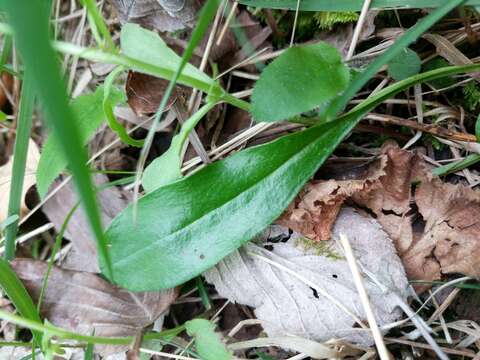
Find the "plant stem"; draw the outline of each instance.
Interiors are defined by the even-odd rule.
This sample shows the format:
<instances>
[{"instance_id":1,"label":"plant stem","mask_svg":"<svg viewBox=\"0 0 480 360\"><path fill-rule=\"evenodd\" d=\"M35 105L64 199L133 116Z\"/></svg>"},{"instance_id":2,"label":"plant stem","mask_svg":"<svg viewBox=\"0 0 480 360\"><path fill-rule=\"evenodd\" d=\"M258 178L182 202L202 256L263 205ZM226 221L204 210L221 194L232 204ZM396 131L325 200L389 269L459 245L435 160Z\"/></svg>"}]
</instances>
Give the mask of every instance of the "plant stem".
<instances>
[{"instance_id":1,"label":"plant stem","mask_svg":"<svg viewBox=\"0 0 480 360\"><path fill-rule=\"evenodd\" d=\"M98 9L94 0L82 0L87 10L89 20L93 33L96 33L93 30L95 27L103 37L103 41L102 39L96 39L97 41L100 40L99 45L104 48L112 50L116 48L110 33L104 20Z\"/></svg>"}]
</instances>

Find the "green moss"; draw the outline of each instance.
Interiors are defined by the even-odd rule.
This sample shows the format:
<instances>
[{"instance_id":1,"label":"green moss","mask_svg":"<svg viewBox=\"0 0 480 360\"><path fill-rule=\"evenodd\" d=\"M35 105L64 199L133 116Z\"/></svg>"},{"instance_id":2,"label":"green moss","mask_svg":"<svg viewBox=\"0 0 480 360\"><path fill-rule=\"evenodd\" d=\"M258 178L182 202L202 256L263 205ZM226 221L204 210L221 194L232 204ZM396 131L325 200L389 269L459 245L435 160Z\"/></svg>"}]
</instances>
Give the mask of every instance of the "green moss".
<instances>
[{"instance_id":1,"label":"green moss","mask_svg":"<svg viewBox=\"0 0 480 360\"><path fill-rule=\"evenodd\" d=\"M313 251L316 256L323 256L328 258L332 260L340 260L345 259L333 249L332 242L330 241L315 241L310 239L306 237L300 237L296 243L297 246L301 246L305 251Z\"/></svg>"},{"instance_id":2,"label":"green moss","mask_svg":"<svg viewBox=\"0 0 480 360\"><path fill-rule=\"evenodd\" d=\"M480 108L480 86L478 83L470 82L463 88L463 92L465 105L468 110L473 112L474 111Z\"/></svg>"},{"instance_id":3,"label":"green moss","mask_svg":"<svg viewBox=\"0 0 480 360\"><path fill-rule=\"evenodd\" d=\"M336 24L343 24L351 22L354 22L358 20L359 16L356 12L316 12L313 17L319 29L324 30L332 30Z\"/></svg>"}]
</instances>

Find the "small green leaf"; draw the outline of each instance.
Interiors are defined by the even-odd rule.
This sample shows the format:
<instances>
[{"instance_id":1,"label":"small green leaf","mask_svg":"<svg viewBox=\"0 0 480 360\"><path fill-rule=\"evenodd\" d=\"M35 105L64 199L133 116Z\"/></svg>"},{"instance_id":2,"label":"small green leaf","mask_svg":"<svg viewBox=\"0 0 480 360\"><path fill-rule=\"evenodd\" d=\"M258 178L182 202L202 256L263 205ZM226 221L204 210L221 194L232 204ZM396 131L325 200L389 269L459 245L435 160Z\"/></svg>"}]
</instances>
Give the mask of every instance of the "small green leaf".
<instances>
[{"instance_id":1,"label":"small green leaf","mask_svg":"<svg viewBox=\"0 0 480 360\"><path fill-rule=\"evenodd\" d=\"M202 360L227 360L232 359L232 355L226 348L215 331L215 325L209 321L204 319L194 319L185 323L185 326L187 333L195 338L195 344L197 352Z\"/></svg>"},{"instance_id":2,"label":"small green leaf","mask_svg":"<svg viewBox=\"0 0 480 360\"><path fill-rule=\"evenodd\" d=\"M412 50L407 48L398 56L391 61L388 65L388 73L390 77L397 81L402 80L419 73L421 69L421 60L417 54L417 53Z\"/></svg>"},{"instance_id":3,"label":"small green leaf","mask_svg":"<svg viewBox=\"0 0 480 360\"><path fill-rule=\"evenodd\" d=\"M477 142L480 142L480 113L477 118L477 120L475 126L475 133L477 140Z\"/></svg>"},{"instance_id":4,"label":"small green leaf","mask_svg":"<svg viewBox=\"0 0 480 360\"><path fill-rule=\"evenodd\" d=\"M2 111L0 111L0 122L3 121L5 121L7 119L7 115Z\"/></svg>"},{"instance_id":5,"label":"small green leaf","mask_svg":"<svg viewBox=\"0 0 480 360\"><path fill-rule=\"evenodd\" d=\"M86 145L105 118L103 107L104 91L103 86L99 86L94 93L83 95L78 97L72 101L71 107L76 115L75 119L81 138L82 145ZM59 141L54 136L50 135L44 145L37 171L37 189L42 199L45 196L49 187L55 179L67 166L67 161L61 149ZM112 88L109 97L109 104L116 104L126 102L124 93L117 89Z\"/></svg>"},{"instance_id":6,"label":"small green leaf","mask_svg":"<svg viewBox=\"0 0 480 360\"><path fill-rule=\"evenodd\" d=\"M342 62L341 56L335 48L323 41L315 44L298 47L293 47L288 49L264 69L254 88L252 96L252 114L256 121L265 121L269 122L283 120L313 109L329 101L341 93L348 85L350 74L347 68Z\"/></svg>"},{"instance_id":7,"label":"small green leaf","mask_svg":"<svg viewBox=\"0 0 480 360\"><path fill-rule=\"evenodd\" d=\"M163 41L159 35L152 31L147 30L135 24L127 23L122 28L120 40L122 53L128 57L136 60L162 68L169 72L171 76L162 76L170 79L176 71L182 59ZM191 64L187 63L179 78L179 83L185 83L184 77L194 80L186 83L195 86L194 83L200 83L204 86L197 86L208 93L209 87L221 94L222 89L214 80ZM141 67L138 71L145 72Z\"/></svg>"},{"instance_id":8,"label":"small green leaf","mask_svg":"<svg viewBox=\"0 0 480 360\"><path fill-rule=\"evenodd\" d=\"M182 151L186 140L189 134L197 124L210 109L214 107L217 103L207 103L194 114L183 124L180 132L173 137L169 149L163 154L152 162L144 171L142 181L142 185L146 192L150 192L177 179L181 178Z\"/></svg>"}]
</instances>

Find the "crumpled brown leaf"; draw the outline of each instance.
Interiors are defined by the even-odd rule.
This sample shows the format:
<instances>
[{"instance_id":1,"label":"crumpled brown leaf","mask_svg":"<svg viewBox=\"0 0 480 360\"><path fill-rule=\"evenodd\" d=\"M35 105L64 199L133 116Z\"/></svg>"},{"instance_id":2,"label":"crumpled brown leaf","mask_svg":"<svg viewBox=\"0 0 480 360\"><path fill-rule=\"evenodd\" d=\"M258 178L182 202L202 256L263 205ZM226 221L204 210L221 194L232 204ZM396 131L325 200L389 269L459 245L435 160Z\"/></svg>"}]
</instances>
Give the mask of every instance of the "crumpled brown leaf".
<instances>
[{"instance_id":1,"label":"crumpled brown leaf","mask_svg":"<svg viewBox=\"0 0 480 360\"><path fill-rule=\"evenodd\" d=\"M480 192L463 185L446 183L431 174L429 167L418 153L399 149L396 144L388 143L383 147L379 160L383 166L378 169L378 163L372 163L371 170L381 175L369 180L368 186L363 178L365 187L360 186L357 180L349 180L345 183L334 181L318 182L308 185L278 222L302 233L306 236L316 240L328 238L331 225L334 220L328 212L328 204L338 205L348 198L363 208L369 210L393 240L404 265L409 279L429 281L440 280L443 273L459 273L480 278ZM327 214L326 221L322 216L322 210ZM309 199L305 202L305 194L310 195Z\"/></svg>"},{"instance_id":2,"label":"crumpled brown leaf","mask_svg":"<svg viewBox=\"0 0 480 360\"><path fill-rule=\"evenodd\" d=\"M66 270L53 266L42 303L41 314L54 324L63 328L86 335L90 335L94 332L98 336L118 337L136 335L146 326L154 322L162 313L166 311L178 295L178 291L173 289L155 292L132 293L117 287L104 280L99 276L91 273ZM12 266L32 297L37 300L42 286L44 275L47 269L47 263L28 259L18 259L12 262ZM106 346L95 349L102 354L107 354L120 351L118 346Z\"/></svg>"},{"instance_id":3,"label":"crumpled brown leaf","mask_svg":"<svg viewBox=\"0 0 480 360\"><path fill-rule=\"evenodd\" d=\"M97 252L95 243L92 236L87 218L81 206L75 212L68 224L64 233L64 237L72 241L73 245L73 252L67 257L66 262L63 267L73 270L93 272L97 273L100 272L97 261ZM66 216L73 207L77 204L78 200L74 186L70 181L50 199L45 204L42 209L51 222L55 225L55 228L58 232L62 226ZM101 213L103 225L107 226L115 216L125 208L131 201L131 194L116 187L110 187L97 192L97 198ZM108 182L108 178L104 175L98 174L93 177L97 187ZM58 185L59 181L54 184Z\"/></svg>"},{"instance_id":4,"label":"crumpled brown leaf","mask_svg":"<svg viewBox=\"0 0 480 360\"><path fill-rule=\"evenodd\" d=\"M195 15L199 7L197 0L110 0L118 12L121 23L131 22L139 24L144 27L153 28L162 31L171 32L184 29L193 26Z\"/></svg>"},{"instance_id":5,"label":"crumpled brown leaf","mask_svg":"<svg viewBox=\"0 0 480 360\"><path fill-rule=\"evenodd\" d=\"M343 204L346 199L359 192L367 192L379 186L379 179L385 174L384 170L386 160L385 157L381 157L369 166L363 174L358 179L350 180L329 180L313 181L308 183L282 216L277 221L278 224L291 228L293 230L301 233L312 240L328 240L330 237L331 229Z\"/></svg>"}]
</instances>

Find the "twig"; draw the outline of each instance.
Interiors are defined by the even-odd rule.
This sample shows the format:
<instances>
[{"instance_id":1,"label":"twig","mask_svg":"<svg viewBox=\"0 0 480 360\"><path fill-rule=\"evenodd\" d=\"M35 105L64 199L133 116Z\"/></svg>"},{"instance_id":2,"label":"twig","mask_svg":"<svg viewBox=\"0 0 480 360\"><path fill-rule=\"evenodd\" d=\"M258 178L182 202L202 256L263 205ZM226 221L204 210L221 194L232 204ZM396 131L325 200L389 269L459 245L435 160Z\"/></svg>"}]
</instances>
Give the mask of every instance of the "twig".
<instances>
[{"instance_id":1,"label":"twig","mask_svg":"<svg viewBox=\"0 0 480 360\"><path fill-rule=\"evenodd\" d=\"M344 249L346 259L348 263L363 307L378 351L379 356L381 360L390 360L391 356L386 347L383 338L372 310L371 304L367 293L363 283L362 277L359 270L350 244L346 236L340 233L340 241Z\"/></svg>"},{"instance_id":2,"label":"twig","mask_svg":"<svg viewBox=\"0 0 480 360\"><path fill-rule=\"evenodd\" d=\"M353 56L363 26L370 6L371 0L365 0L362 7L359 19L355 28L351 43L346 58L347 61L351 59Z\"/></svg>"}]
</instances>

